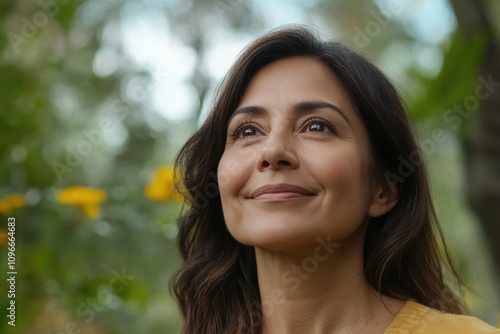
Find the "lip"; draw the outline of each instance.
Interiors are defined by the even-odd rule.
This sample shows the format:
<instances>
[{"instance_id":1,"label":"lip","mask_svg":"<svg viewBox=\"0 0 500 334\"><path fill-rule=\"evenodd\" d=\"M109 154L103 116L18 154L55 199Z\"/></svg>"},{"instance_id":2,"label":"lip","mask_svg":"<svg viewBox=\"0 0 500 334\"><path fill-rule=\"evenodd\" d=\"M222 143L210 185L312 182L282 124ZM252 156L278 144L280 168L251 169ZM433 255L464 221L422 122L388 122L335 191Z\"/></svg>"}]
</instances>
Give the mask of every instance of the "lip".
<instances>
[{"instance_id":1,"label":"lip","mask_svg":"<svg viewBox=\"0 0 500 334\"><path fill-rule=\"evenodd\" d=\"M286 200L300 197L311 196L315 195L315 193L311 191L297 185L285 183L280 183L278 184L268 184L260 187L253 191L250 196L251 199L260 200Z\"/></svg>"}]
</instances>

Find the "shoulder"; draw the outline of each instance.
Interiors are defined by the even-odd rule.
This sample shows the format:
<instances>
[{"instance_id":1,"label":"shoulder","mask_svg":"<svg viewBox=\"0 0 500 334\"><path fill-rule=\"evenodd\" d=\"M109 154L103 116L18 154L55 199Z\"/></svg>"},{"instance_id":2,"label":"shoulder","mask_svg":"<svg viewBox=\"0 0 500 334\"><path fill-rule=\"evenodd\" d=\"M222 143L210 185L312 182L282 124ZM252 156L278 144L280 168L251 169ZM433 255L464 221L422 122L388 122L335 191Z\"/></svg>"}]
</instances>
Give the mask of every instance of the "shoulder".
<instances>
[{"instance_id":1,"label":"shoulder","mask_svg":"<svg viewBox=\"0 0 500 334\"><path fill-rule=\"evenodd\" d=\"M408 301L396 317L385 334L399 334L412 333L425 334L429 333L472 334L500 334L500 330L489 325L477 318L469 316L461 315L447 314L412 301Z\"/></svg>"}]
</instances>

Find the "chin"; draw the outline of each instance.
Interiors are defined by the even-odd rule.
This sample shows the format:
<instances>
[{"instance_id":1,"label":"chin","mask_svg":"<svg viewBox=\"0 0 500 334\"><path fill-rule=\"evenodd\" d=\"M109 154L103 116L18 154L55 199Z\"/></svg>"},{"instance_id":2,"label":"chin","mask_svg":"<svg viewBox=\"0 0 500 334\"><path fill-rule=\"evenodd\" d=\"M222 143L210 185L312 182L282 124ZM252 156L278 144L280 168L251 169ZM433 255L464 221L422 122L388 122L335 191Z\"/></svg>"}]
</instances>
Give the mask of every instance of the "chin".
<instances>
[{"instance_id":1,"label":"chin","mask_svg":"<svg viewBox=\"0 0 500 334\"><path fill-rule=\"evenodd\" d=\"M305 247L317 244L317 239L325 236L325 231L315 230L310 228L304 229L304 224L299 224L302 226L294 226L288 222L279 223L275 221L270 223L261 221L259 222L250 222L247 224L240 224L237 229L229 227L230 234L239 242L245 245L277 251L284 251L298 248L303 246Z\"/></svg>"},{"instance_id":2,"label":"chin","mask_svg":"<svg viewBox=\"0 0 500 334\"><path fill-rule=\"evenodd\" d=\"M267 219L240 220L237 224L228 224L228 228L231 235L239 242L245 245L276 251L296 251L300 249L308 249L316 246L322 241L328 240L335 243L343 243L350 239L360 237L364 238L364 234L367 224L362 223L356 224L341 224L341 225L310 220L306 222L288 217L267 217Z\"/></svg>"}]
</instances>

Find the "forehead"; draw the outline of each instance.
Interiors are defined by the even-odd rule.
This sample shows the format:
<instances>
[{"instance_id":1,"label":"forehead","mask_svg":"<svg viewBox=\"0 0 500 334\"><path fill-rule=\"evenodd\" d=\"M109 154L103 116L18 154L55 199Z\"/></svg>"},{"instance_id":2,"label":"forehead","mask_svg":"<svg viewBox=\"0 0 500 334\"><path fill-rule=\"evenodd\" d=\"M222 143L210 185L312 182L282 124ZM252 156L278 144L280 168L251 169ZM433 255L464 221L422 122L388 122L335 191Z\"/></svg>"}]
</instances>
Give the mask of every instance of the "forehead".
<instances>
[{"instance_id":1,"label":"forehead","mask_svg":"<svg viewBox=\"0 0 500 334\"><path fill-rule=\"evenodd\" d=\"M352 111L352 107L347 93L339 80L330 68L326 65L315 59L307 57L293 57L276 61L267 65L257 72L248 85L240 102L238 107L242 107L248 105L257 105L271 108L278 105L288 104L293 105L305 101L315 100L334 103L343 109Z\"/></svg>"}]
</instances>

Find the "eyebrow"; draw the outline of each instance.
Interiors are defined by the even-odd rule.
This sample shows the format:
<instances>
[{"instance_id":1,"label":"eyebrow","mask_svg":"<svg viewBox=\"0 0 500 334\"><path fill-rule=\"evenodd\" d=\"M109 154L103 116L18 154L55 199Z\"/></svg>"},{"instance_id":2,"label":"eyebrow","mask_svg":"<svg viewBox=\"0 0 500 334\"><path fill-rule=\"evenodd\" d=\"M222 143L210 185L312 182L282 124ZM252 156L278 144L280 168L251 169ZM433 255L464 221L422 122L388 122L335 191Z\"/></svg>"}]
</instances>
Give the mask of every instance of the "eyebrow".
<instances>
[{"instance_id":1,"label":"eyebrow","mask_svg":"<svg viewBox=\"0 0 500 334\"><path fill-rule=\"evenodd\" d=\"M320 101L306 101L298 103L294 106L293 111L297 113L307 112L318 109L326 108L331 109L335 111L340 114L349 125L352 126L352 124L350 120L342 109L342 108L328 102ZM240 114L246 114L261 115L267 112L265 108L260 106L255 106L251 105L249 106L245 106L238 109L233 113L229 121L237 115Z\"/></svg>"}]
</instances>

